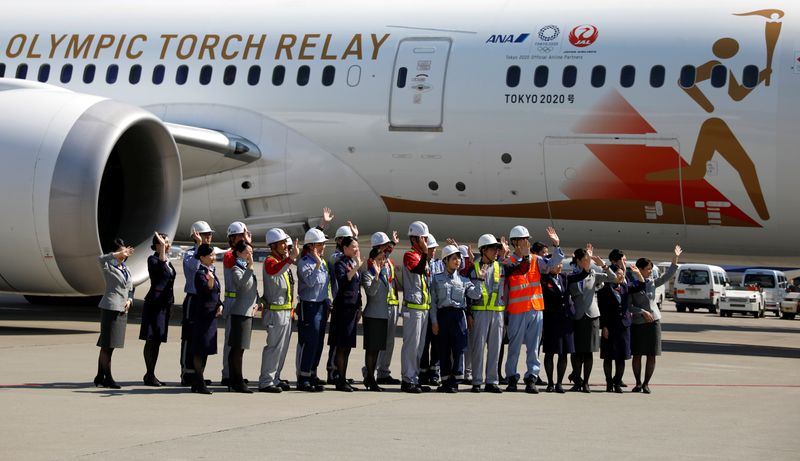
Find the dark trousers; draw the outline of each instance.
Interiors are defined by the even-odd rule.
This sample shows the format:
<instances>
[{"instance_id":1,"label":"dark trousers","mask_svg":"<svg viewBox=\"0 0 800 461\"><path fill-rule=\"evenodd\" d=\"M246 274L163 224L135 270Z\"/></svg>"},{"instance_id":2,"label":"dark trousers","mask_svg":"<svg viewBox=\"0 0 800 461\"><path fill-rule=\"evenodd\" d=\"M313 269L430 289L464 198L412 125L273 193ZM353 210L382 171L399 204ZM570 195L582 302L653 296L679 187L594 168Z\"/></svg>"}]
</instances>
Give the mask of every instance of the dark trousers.
<instances>
[{"instance_id":1,"label":"dark trousers","mask_svg":"<svg viewBox=\"0 0 800 461\"><path fill-rule=\"evenodd\" d=\"M420 377L424 377L428 379L436 378L438 380L440 373L440 364L439 341L435 340L435 337L432 332L432 323L429 315L425 341L419 368Z\"/></svg>"},{"instance_id":2,"label":"dark trousers","mask_svg":"<svg viewBox=\"0 0 800 461\"><path fill-rule=\"evenodd\" d=\"M317 368L321 359L327 322L328 306L327 302L315 302L301 301L299 305L297 361L298 365L297 373L299 382L309 382L312 378L317 376Z\"/></svg>"},{"instance_id":3,"label":"dark trousers","mask_svg":"<svg viewBox=\"0 0 800 461\"><path fill-rule=\"evenodd\" d=\"M440 354L441 374L442 381L452 383L456 380L463 379L464 371L464 353L467 347L467 325L464 309L448 308L438 309L437 317L439 328L439 332L436 337L438 341L438 349Z\"/></svg>"},{"instance_id":4,"label":"dark trousers","mask_svg":"<svg viewBox=\"0 0 800 461\"><path fill-rule=\"evenodd\" d=\"M194 374L193 353L191 349L191 343L190 339L191 335L191 323L189 319L189 307L191 298L193 295L187 293L183 302L182 307L181 336L181 348L180 355L181 377L182 381L189 381L192 377L190 375Z\"/></svg>"}]
</instances>

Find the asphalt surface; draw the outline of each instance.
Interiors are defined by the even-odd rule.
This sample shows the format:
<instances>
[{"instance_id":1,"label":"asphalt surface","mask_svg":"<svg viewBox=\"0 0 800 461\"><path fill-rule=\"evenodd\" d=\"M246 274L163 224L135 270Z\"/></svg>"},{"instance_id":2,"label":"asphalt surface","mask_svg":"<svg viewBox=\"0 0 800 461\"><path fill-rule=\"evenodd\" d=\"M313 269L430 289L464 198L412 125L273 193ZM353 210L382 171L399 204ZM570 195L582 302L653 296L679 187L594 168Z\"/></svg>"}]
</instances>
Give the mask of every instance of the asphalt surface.
<instances>
[{"instance_id":1,"label":"asphalt surface","mask_svg":"<svg viewBox=\"0 0 800 461\"><path fill-rule=\"evenodd\" d=\"M126 348L114 351L113 373L123 387L119 391L93 387L92 380L96 370L99 311L94 307L30 306L20 296L0 295L0 459L232 459L245 456L260 459L402 459L425 458L452 459L732 459L797 460L800 456L800 320L743 317L723 318L701 311L680 314L667 301L663 322L663 354L659 359L650 394L606 394L601 363L596 353L591 394L471 394L463 389L458 395L438 394L409 395L390 385L384 394L361 391L350 394L336 392L331 385L324 393L236 394L214 385L214 396L197 395L178 385L179 307L174 312L169 341L163 345L157 369L158 378L171 384L163 388L143 387L142 342L138 340L139 314L147 286L137 288L137 301L129 320ZM245 376L257 382L265 333L261 326L253 333L253 348L244 354ZM360 382L364 353L360 346L352 351L348 375ZM220 378L221 355L210 357L206 375L217 383ZM293 380L296 337L294 333L283 376ZM402 338L398 337L392 370L399 377ZM628 361L624 381L635 382Z\"/></svg>"}]
</instances>

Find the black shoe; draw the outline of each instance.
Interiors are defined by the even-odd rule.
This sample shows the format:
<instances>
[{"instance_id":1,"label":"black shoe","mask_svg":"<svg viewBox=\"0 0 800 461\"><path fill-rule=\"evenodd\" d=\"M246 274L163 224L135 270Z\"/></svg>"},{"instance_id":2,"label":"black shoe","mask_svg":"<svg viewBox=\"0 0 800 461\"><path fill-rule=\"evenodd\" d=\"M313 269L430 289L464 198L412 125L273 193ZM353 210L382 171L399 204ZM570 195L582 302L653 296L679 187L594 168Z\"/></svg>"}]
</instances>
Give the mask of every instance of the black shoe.
<instances>
[{"instance_id":1,"label":"black shoe","mask_svg":"<svg viewBox=\"0 0 800 461\"><path fill-rule=\"evenodd\" d=\"M440 380L439 376L434 375L429 378L429 381L431 386L435 386L439 385L441 381Z\"/></svg>"},{"instance_id":2,"label":"black shoe","mask_svg":"<svg viewBox=\"0 0 800 461\"><path fill-rule=\"evenodd\" d=\"M335 385L338 383L338 379L335 377L329 374L325 383L326 384L331 385Z\"/></svg>"},{"instance_id":3,"label":"black shoe","mask_svg":"<svg viewBox=\"0 0 800 461\"><path fill-rule=\"evenodd\" d=\"M205 383L201 386L193 386L192 388L192 392L206 395L210 395L213 393L206 387Z\"/></svg>"},{"instance_id":4,"label":"black shoe","mask_svg":"<svg viewBox=\"0 0 800 461\"><path fill-rule=\"evenodd\" d=\"M346 381L338 383L335 387L337 391L346 392L350 393L355 391L355 388L354 388L349 384Z\"/></svg>"},{"instance_id":5,"label":"black shoe","mask_svg":"<svg viewBox=\"0 0 800 461\"><path fill-rule=\"evenodd\" d=\"M220 382L220 386L226 387L230 386L231 382L230 378L222 378Z\"/></svg>"},{"instance_id":6,"label":"black shoe","mask_svg":"<svg viewBox=\"0 0 800 461\"><path fill-rule=\"evenodd\" d=\"M538 394L539 392L538 388L537 388L535 383L536 383L535 379L529 379L531 380L526 380L526 385L525 392L531 394Z\"/></svg>"},{"instance_id":7,"label":"black shoe","mask_svg":"<svg viewBox=\"0 0 800 461\"><path fill-rule=\"evenodd\" d=\"M499 378L499 384L502 385L507 385L509 382L507 378L502 376L500 377Z\"/></svg>"},{"instance_id":8,"label":"black shoe","mask_svg":"<svg viewBox=\"0 0 800 461\"><path fill-rule=\"evenodd\" d=\"M582 384L577 384L577 383L572 386L571 386L568 391L571 392L580 392L582 389Z\"/></svg>"},{"instance_id":9,"label":"black shoe","mask_svg":"<svg viewBox=\"0 0 800 461\"><path fill-rule=\"evenodd\" d=\"M555 388L555 386L551 383L549 383L546 388L545 391L545 392L550 393L554 392Z\"/></svg>"},{"instance_id":10,"label":"black shoe","mask_svg":"<svg viewBox=\"0 0 800 461\"><path fill-rule=\"evenodd\" d=\"M436 392L439 393L444 393L446 392L448 387L446 384L443 384L436 388Z\"/></svg>"},{"instance_id":11,"label":"black shoe","mask_svg":"<svg viewBox=\"0 0 800 461\"><path fill-rule=\"evenodd\" d=\"M555 392L560 394L564 394L565 392L565 391L561 384L556 384L555 388Z\"/></svg>"},{"instance_id":12,"label":"black shoe","mask_svg":"<svg viewBox=\"0 0 800 461\"><path fill-rule=\"evenodd\" d=\"M650 394L651 392L648 384L643 384L641 388L642 392L646 394Z\"/></svg>"},{"instance_id":13,"label":"black shoe","mask_svg":"<svg viewBox=\"0 0 800 461\"><path fill-rule=\"evenodd\" d=\"M459 392L458 384L452 384L446 388L445 392L448 393L454 394Z\"/></svg>"},{"instance_id":14,"label":"black shoe","mask_svg":"<svg viewBox=\"0 0 800 461\"><path fill-rule=\"evenodd\" d=\"M281 390L284 391L289 391L291 388L288 381L283 380L282 379L276 387Z\"/></svg>"},{"instance_id":15,"label":"black shoe","mask_svg":"<svg viewBox=\"0 0 800 461\"><path fill-rule=\"evenodd\" d=\"M497 384L486 384L484 388L485 391L491 393L497 394L501 394L503 392L502 391Z\"/></svg>"},{"instance_id":16,"label":"black shoe","mask_svg":"<svg viewBox=\"0 0 800 461\"><path fill-rule=\"evenodd\" d=\"M631 390L631 392L635 393L639 393L642 391L642 387L641 386L637 384Z\"/></svg>"},{"instance_id":17,"label":"black shoe","mask_svg":"<svg viewBox=\"0 0 800 461\"><path fill-rule=\"evenodd\" d=\"M537 375L535 383L537 386L541 386L547 384L538 376Z\"/></svg>"},{"instance_id":18,"label":"black shoe","mask_svg":"<svg viewBox=\"0 0 800 461\"><path fill-rule=\"evenodd\" d=\"M157 379L154 375L150 375L146 374L143 377L143 384L146 386L156 387L160 387L164 385L164 384Z\"/></svg>"},{"instance_id":19,"label":"black shoe","mask_svg":"<svg viewBox=\"0 0 800 461\"><path fill-rule=\"evenodd\" d=\"M518 379L515 377L512 377L508 378L508 384L506 388L506 392L516 392L517 390L517 383Z\"/></svg>"},{"instance_id":20,"label":"black shoe","mask_svg":"<svg viewBox=\"0 0 800 461\"><path fill-rule=\"evenodd\" d=\"M416 385L416 388L420 390L421 393L426 393L431 392L432 388L430 386L420 385Z\"/></svg>"},{"instance_id":21,"label":"black shoe","mask_svg":"<svg viewBox=\"0 0 800 461\"><path fill-rule=\"evenodd\" d=\"M576 386L580 386L582 383L583 382L580 376L576 376L576 375L571 374L569 375L568 376L568 380L576 385ZM575 387L574 385L573 388Z\"/></svg>"},{"instance_id":22,"label":"black shoe","mask_svg":"<svg viewBox=\"0 0 800 461\"><path fill-rule=\"evenodd\" d=\"M401 381L391 376L386 376L388 377L378 378L376 379L377 384L390 385L396 385L401 384Z\"/></svg>"},{"instance_id":23,"label":"black shoe","mask_svg":"<svg viewBox=\"0 0 800 461\"><path fill-rule=\"evenodd\" d=\"M180 384L180 386L186 387L187 386L191 386L192 384L192 380L185 377L181 377Z\"/></svg>"},{"instance_id":24,"label":"black shoe","mask_svg":"<svg viewBox=\"0 0 800 461\"><path fill-rule=\"evenodd\" d=\"M253 393L244 382L240 382L242 383L234 384L228 387L228 391L231 392L243 393L247 394L251 394Z\"/></svg>"},{"instance_id":25,"label":"black shoe","mask_svg":"<svg viewBox=\"0 0 800 461\"><path fill-rule=\"evenodd\" d=\"M614 387L613 383L607 382L606 388L606 392L609 393L615 392L614 391Z\"/></svg>"},{"instance_id":26,"label":"black shoe","mask_svg":"<svg viewBox=\"0 0 800 461\"><path fill-rule=\"evenodd\" d=\"M581 392L586 393L591 393L590 386L585 382L584 381L581 387Z\"/></svg>"},{"instance_id":27,"label":"black shoe","mask_svg":"<svg viewBox=\"0 0 800 461\"><path fill-rule=\"evenodd\" d=\"M97 375L96 375L93 381L95 386L98 387L103 387L104 375L99 374Z\"/></svg>"},{"instance_id":28,"label":"black shoe","mask_svg":"<svg viewBox=\"0 0 800 461\"><path fill-rule=\"evenodd\" d=\"M297 384L297 389L298 391L311 392L315 392L315 387L311 382L305 381Z\"/></svg>"},{"instance_id":29,"label":"black shoe","mask_svg":"<svg viewBox=\"0 0 800 461\"><path fill-rule=\"evenodd\" d=\"M619 394L623 393L622 387L618 384L613 385L614 393L619 393Z\"/></svg>"},{"instance_id":30,"label":"black shoe","mask_svg":"<svg viewBox=\"0 0 800 461\"><path fill-rule=\"evenodd\" d=\"M384 390L383 388L379 386L375 380L370 380L364 383L364 384L366 388L368 391L377 392L383 392Z\"/></svg>"},{"instance_id":31,"label":"black shoe","mask_svg":"<svg viewBox=\"0 0 800 461\"><path fill-rule=\"evenodd\" d=\"M401 385L401 391L404 392L413 394L417 394L422 393L422 389L411 383L403 382L402 381Z\"/></svg>"},{"instance_id":32,"label":"black shoe","mask_svg":"<svg viewBox=\"0 0 800 461\"><path fill-rule=\"evenodd\" d=\"M620 380L618 385L623 388L627 388L629 386L621 380Z\"/></svg>"},{"instance_id":33,"label":"black shoe","mask_svg":"<svg viewBox=\"0 0 800 461\"><path fill-rule=\"evenodd\" d=\"M323 384L314 384L313 387L313 391L311 392L318 392L316 393L323 392L324 392L325 388Z\"/></svg>"},{"instance_id":34,"label":"black shoe","mask_svg":"<svg viewBox=\"0 0 800 461\"><path fill-rule=\"evenodd\" d=\"M480 385L472 385L471 390L472 393L480 393L482 392L481 387Z\"/></svg>"},{"instance_id":35,"label":"black shoe","mask_svg":"<svg viewBox=\"0 0 800 461\"><path fill-rule=\"evenodd\" d=\"M111 376L105 376L102 382L102 386L107 388L114 389L119 389L122 387L121 386L117 384Z\"/></svg>"},{"instance_id":36,"label":"black shoe","mask_svg":"<svg viewBox=\"0 0 800 461\"><path fill-rule=\"evenodd\" d=\"M272 393L276 394L278 393L282 393L283 391L284 390L280 387L272 385L270 385L265 387L259 388L259 392Z\"/></svg>"}]
</instances>

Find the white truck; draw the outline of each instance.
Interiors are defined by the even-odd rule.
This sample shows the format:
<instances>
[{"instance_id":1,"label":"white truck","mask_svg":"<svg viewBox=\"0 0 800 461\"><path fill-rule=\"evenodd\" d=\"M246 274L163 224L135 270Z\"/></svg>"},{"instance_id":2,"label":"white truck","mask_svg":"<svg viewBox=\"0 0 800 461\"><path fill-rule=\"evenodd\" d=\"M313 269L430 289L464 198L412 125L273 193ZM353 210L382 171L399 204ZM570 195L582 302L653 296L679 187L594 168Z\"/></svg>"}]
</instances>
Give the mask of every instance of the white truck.
<instances>
[{"instance_id":1,"label":"white truck","mask_svg":"<svg viewBox=\"0 0 800 461\"><path fill-rule=\"evenodd\" d=\"M800 310L800 292L788 292L780 303L781 317L784 319L793 320L796 316Z\"/></svg>"},{"instance_id":2,"label":"white truck","mask_svg":"<svg viewBox=\"0 0 800 461\"><path fill-rule=\"evenodd\" d=\"M753 284L748 286L736 285L730 285L726 287L725 292L719 299L719 313L720 317L731 317L733 313L739 313L747 315L751 315L755 318L763 317L765 312L765 297L763 291L758 285Z\"/></svg>"}]
</instances>

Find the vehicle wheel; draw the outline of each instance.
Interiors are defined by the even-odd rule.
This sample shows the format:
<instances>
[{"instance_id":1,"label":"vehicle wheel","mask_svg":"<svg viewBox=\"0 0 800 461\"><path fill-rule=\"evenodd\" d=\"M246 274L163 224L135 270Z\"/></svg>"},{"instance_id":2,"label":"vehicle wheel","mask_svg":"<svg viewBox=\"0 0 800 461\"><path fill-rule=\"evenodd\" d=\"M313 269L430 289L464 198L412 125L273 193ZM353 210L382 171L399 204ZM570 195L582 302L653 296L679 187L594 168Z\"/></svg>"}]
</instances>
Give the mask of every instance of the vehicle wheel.
<instances>
[{"instance_id":1,"label":"vehicle wheel","mask_svg":"<svg viewBox=\"0 0 800 461\"><path fill-rule=\"evenodd\" d=\"M790 313L788 318L790 320L794 320L796 315L795 313Z\"/></svg>"},{"instance_id":2,"label":"vehicle wheel","mask_svg":"<svg viewBox=\"0 0 800 461\"><path fill-rule=\"evenodd\" d=\"M679 312L685 312L686 310L686 306L681 304L676 304L676 310Z\"/></svg>"},{"instance_id":3,"label":"vehicle wheel","mask_svg":"<svg viewBox=\"0 0 800 461\"><path fill-rule=\"evenodd\" d=\"M777 310L774 312L776 317L780 317L781 313L780 314L780 310Z\"/></svg>"},{"instance_id":4,"label":"vehicle wheel","mask_svg":"<svg viewBox=\"0 0 800 461\"><path fill-rule=\"evenodd\" d=\"M733 313L734 312L727 312L727 317L732 317Z\"/></svg>"},{"instance_id":5,"label":"vehicle wheel","mask_svg":"<svg viewBox=\"0 0 800 461\"><path fill-rule=\"evenodd\" d=\"M690 313L693 313L695 309L694 307L689 307L688 309Z\"/></svg>"},{"instance_id":6,"label":"vehicle wheel","mask_svg":"<svg viewBox=\"0 0 800 461\"><path fill-rule=\"evenodd\" d=\"M762 309L760 311L760 317L763 317L761 318L765 317L765 311L766 310Z\"/></svg>"},{"instance_id":7,"label":"vehicle wheel","mask_svg":"<svg viewBox=\"0 0 800 461\"><path fill-rule=\"evenodd\" d=\"M782 313L781 319L789 319L789 314L787 313Z\"/></svg>"},{"instance_id":8,"label":"vehicle wheel","mask_svg":"<svg viewBox=\"0 0 800 461\"><path fill-rule=\"evenodd\" d=\"M714 314L715 313L717 312L718 308L718 304L719 303L715 304L711 307L709 309L710 313Z\"/></svg>"},{"instance_id":9,"label":"vehicle wheel","mask_svg":"<svg viewBox=\"0 0 800 461\"><path fill-rule=\"evenodd\" d=\"M726 313L724 310L719 310L719 316L721 317L725 317Z\"/></svg>"},{"instance_id":10,"label":"vehicle wheel","mask_svg":"<svg viewBox=\"0 0 800 461\"><path fill-rule=\"evenodd\" d=\"M753 317L757 319L758 318L760 317L760 312L758 311L754 312L753 313Z\"/></svg>"}]
</instances>

